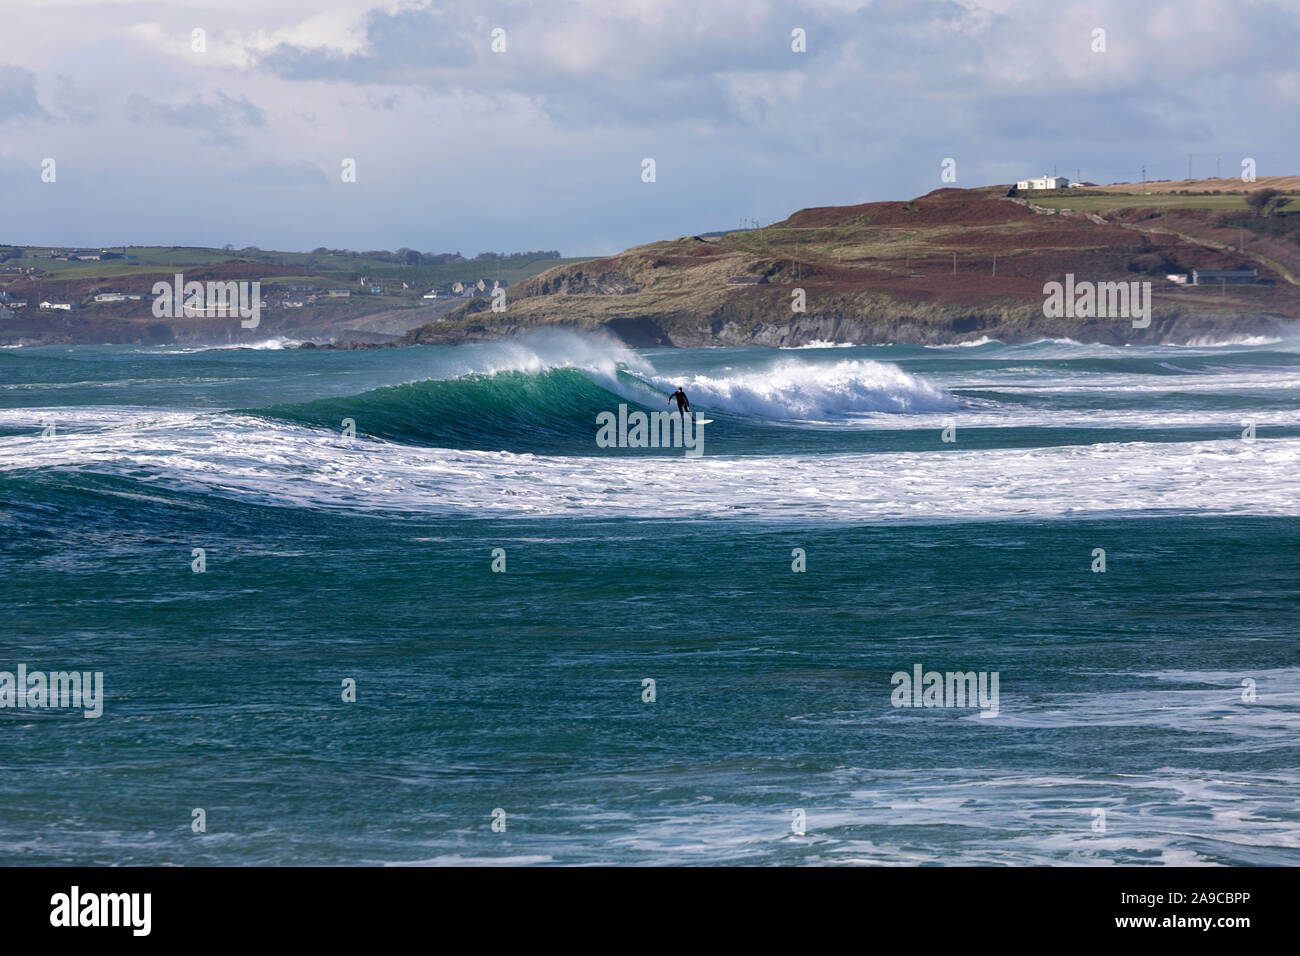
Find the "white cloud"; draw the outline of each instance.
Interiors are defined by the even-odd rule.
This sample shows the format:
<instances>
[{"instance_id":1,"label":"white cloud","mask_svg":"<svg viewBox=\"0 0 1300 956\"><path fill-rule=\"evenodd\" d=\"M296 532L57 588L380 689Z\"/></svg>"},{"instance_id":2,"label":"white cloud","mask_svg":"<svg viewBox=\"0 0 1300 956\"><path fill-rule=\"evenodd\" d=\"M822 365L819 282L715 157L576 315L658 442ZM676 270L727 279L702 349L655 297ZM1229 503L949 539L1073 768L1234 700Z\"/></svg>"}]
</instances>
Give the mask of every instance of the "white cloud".
<instances>
[{"instance_id":1,"label":"white cloud","mask_svg":"<svg viewBox=\"0 0 1300 956\"><path fill-rule=\"evenodd\" d=\"M1295 141L1275 110L1300 102L1298 11L1266 0L1076 0L1048 8L1036 0L461 0L182 0L67 1L17 5L5 13L6 32L21 38L0 53L0 65L16 70L0 97L11 106L0 151L15 157L61 155L59 193L10 195L6 222L20 231L109 217L129 241L218 239L169 231L208 223L223 243L480 249L525 246L590 251L729 225L744 215L773 219L804 205L903 197L937 187L938 159L958 157L963 186L1041 171L1057 162L1092 179L1130 178L1142 162L1185 170L1187 151L1234 153L1242 142L1280 167ZM229 183L264 183L255 203L231 217ZM189 139L142 134L141 116L195 131ZM645 154L661 158L660 183L642 189L638 164ZM362 174L354 189L337 183L338 163L355 156ZM509 53L491 54L489 30L507 28ZM790 52L790 29L808 30L808 53ZM207 54L190 51L190 30L207 30ZM1093 27L1107 29L1107 53L1090 51ZM99 237L50 234L44 241L97 241ZM77 215L56 204L78 191ZM166 210L196 208L180 221Z\"/></svg>"}]
</instances>

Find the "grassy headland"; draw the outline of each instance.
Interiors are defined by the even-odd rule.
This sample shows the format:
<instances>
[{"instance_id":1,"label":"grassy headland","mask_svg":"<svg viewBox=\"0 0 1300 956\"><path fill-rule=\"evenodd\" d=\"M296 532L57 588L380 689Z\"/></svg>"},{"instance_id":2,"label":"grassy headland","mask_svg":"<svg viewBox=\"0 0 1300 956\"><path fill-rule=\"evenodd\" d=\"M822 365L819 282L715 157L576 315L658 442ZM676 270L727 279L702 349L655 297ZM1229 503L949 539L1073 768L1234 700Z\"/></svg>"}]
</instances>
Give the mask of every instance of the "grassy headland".
<instances>
[{"instance_id":1,"label":"grassy headland","mask_svg":"<svg viewBox=\"0 0 1300 956\"><path fill-rule=\"evenodd\" d=\"M1084 190L1008 197L1003 187L939 190L911 201L805 209L770 227L711 238L692 236L636 247L619 255L551 269L509 289L507 310L493 313L487 301L471 301L404 337L408 343L446 343L516 334L545 325L609 331L636 345L800 345L815 341L943 343L987 336L1013 341L1056 335L1101 342L1175 341L1219 333L1272 331L1300 318L1300 242L1237 225L1236 218L1253 215L1243 195L1142 195ZM1063 280L1067 272L1089 281L1150 281L1154 319L1146 330L1114 318L1046 319L1043 312L1045 282ZM1198 269L1257 269L1258 284L1220 287L1178 285L1165 277ZM1300 211L1274 209L1271 221L1300 216ZM800 288L806 300L806 312L791 309ZM762 277L759 283L728 281L740 277Z\"/></svg>"}]
</instances>

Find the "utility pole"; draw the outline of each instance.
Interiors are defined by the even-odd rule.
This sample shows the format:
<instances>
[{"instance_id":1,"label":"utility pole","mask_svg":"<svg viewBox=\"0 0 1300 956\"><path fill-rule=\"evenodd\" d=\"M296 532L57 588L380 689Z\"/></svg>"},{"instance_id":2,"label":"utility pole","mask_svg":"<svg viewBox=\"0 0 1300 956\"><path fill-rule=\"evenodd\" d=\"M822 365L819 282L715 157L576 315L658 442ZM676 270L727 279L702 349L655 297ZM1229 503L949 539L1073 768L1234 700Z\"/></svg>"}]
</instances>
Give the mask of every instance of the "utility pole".
<instances>
[{"instance_id":1,"label":"utility pole","mask_svg":"<svg viewBox=\"0 0 1300 956\"><path fill-rule=\"evenodd\" d=\"M1142 167L1142 178L1141 180L1144 184L1146 181L1146 168L1144 164Z\"/></svg>"},{"instance_id":2,"label":"utility pole","mask_svg":"<svg viewBox=\"0 0 1300 956\"><path fill-rule=\"evenodd\" d=\"M1221 177L1221 154L1216 154L1216 179Z\"/></svg>"},{"instance_id":3,"label":"utility pole","mask_svg":"<svg viewBox=\"0 0 1300 956\"><path fill-rule=\"evenodd\" d=\"M996 277L996 255L994 255L993 260L992 272L992 276Z\"/></svg>"}]
</instances>

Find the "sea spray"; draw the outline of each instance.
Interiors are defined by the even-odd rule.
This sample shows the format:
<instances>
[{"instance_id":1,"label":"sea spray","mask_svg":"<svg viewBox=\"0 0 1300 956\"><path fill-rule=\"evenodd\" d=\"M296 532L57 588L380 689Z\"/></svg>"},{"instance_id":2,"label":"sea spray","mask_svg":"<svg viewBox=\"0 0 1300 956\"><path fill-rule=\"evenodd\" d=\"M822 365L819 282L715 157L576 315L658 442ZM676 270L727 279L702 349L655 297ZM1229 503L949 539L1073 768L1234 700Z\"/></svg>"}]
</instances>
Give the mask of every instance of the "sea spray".
<instances>
[{"instance_id":1,"label":"sea spray","mask_svg":"<svg viewBox=\"0 0 1300 956\"><path fill-rule=\"evenodd\" d=\"M832 420L855 415L949 410L957 405L950 393L890 363L867 360L844 360L830 363L797 359L782 359L764 367L746 371L678 376L696 404L743 415L778 420ZM651 379L651 383L670 391L668 379Z\"/></svg>"}]
</instances>

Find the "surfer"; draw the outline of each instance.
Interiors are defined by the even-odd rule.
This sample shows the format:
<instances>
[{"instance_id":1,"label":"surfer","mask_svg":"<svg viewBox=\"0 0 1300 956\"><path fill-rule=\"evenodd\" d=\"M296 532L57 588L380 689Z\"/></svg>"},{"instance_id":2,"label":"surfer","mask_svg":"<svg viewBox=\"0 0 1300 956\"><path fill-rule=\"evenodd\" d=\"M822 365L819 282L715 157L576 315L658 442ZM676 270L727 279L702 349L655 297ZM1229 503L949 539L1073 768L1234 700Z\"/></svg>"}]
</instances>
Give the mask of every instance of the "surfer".
<instances>
[{"instance_id":1,"label":"surfer","mask_svg":"<svg viewBox=\"0 0 1300 956\"><path fill-rule=\"evenodd\" d=\"M675 392L669 396L668 401L670 402L676 399L679 412L683 418L688 411L691 415L693 424L696 418L690 408L690 404L688 399L680 385Z\"/></svg>"}]
</instances>

